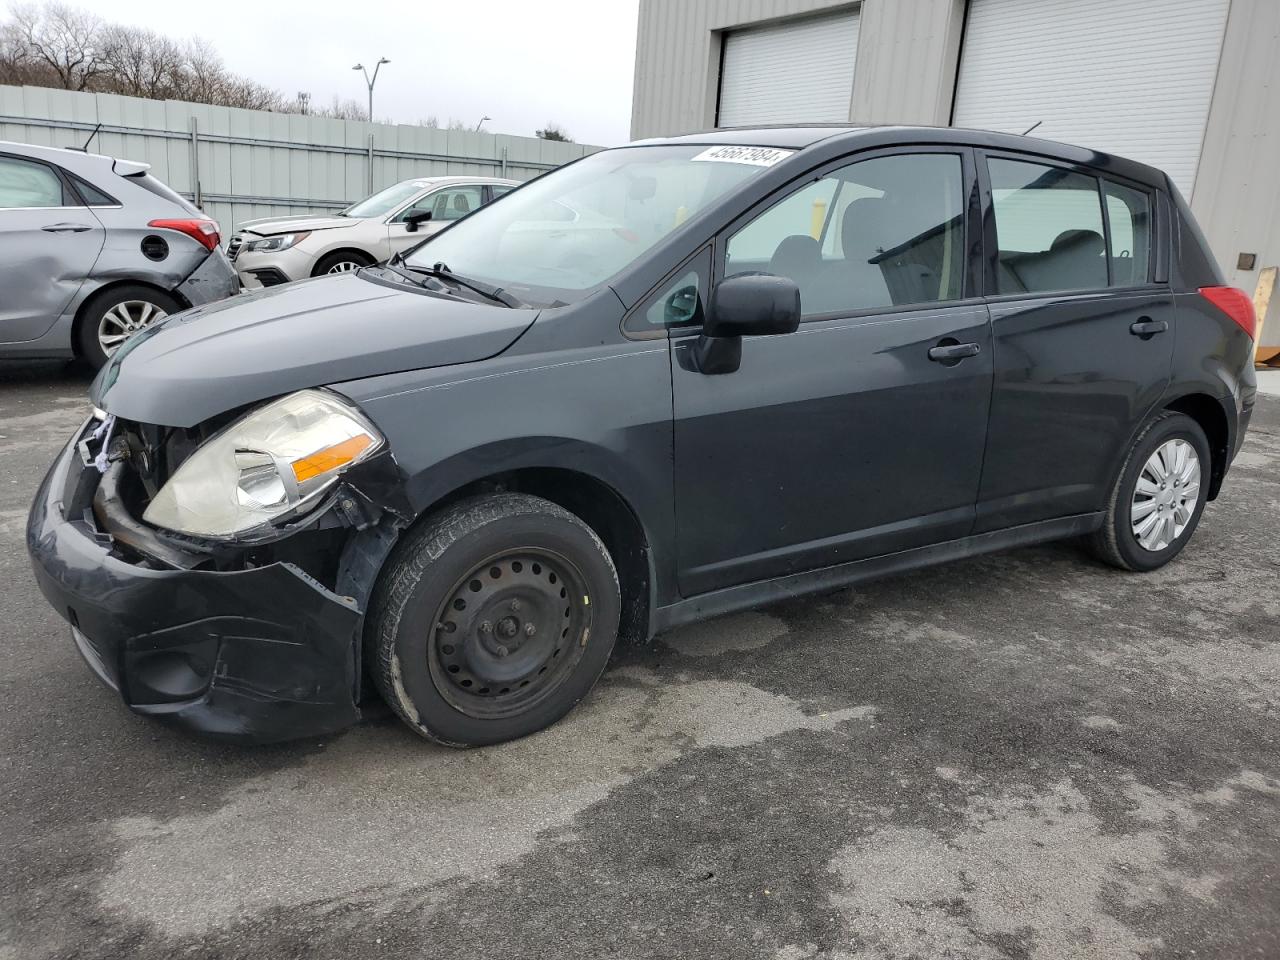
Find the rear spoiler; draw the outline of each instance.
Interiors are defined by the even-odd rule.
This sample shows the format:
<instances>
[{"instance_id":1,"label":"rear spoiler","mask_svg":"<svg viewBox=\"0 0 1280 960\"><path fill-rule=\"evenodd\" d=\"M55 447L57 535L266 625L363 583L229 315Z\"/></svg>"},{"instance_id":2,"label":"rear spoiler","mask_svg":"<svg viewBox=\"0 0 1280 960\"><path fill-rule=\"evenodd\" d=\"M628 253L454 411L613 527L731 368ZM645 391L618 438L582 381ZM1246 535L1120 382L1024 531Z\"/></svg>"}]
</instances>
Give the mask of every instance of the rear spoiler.
<instances>
[{"instance_id":1,"label":"rear spoiler","mask_svg":"<svg viewBox=\"0 0 1280 960\"><path fill-rule=\"evenodd\" d=\"M145 175L150 170L151 166L149 163L127 160L115 159L112 166L113 172L124 177L133 177Z\"/></svg>"}]
</instances>

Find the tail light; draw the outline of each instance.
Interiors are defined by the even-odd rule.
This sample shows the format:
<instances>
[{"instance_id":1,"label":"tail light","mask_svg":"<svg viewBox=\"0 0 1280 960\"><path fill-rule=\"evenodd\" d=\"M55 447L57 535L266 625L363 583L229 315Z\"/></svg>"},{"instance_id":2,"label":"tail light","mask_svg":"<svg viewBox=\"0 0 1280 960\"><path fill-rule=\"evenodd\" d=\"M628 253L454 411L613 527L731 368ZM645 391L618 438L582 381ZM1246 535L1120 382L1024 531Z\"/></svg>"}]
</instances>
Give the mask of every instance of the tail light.
<instances>
[{"instance_id":1,"label":"tail light","mask_svg":"<svg viewBox=\"0 0 1280 960\"><path fill-rule=\"evenodd\" d=\"M1243 329L1251 339L1256 339L1257 323L1253 304L1248 295L1238 288L1223 286L1209 286L1199 288L1200 295L1224 312L1232 320Z\"/></svg>"},{"instance_id":2,"label":"tail light","mask_svg":"<svg viewBox=\"0 0 1280 960\"><path fill-rule=\"evenodd\" d=\"M211 251L217 246L220 240L219 226L217 222L208 218L190 218L188 219L157 219L150 221L148 225L153 228L173 230L190 236Z\"/></svg>"}]
</instances>

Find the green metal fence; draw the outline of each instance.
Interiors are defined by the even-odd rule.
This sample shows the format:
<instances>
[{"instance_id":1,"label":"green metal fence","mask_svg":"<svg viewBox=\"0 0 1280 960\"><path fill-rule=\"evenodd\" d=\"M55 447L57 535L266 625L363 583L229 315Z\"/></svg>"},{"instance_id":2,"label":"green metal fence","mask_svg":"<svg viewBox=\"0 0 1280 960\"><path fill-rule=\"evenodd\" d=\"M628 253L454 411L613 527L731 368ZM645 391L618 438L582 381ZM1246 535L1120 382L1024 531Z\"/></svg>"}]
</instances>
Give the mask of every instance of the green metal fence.
<instances>
[{"instance_id":1,"label":"green metal fence","mask_svg":"<svg viewBox=\"0 0 1280 960\"><path fill-rule=\"evenodd\" d=\"M394 182L416 176L484 175L526 180L600 148L594 146L496 134L344 120L33 87L0 86L0 140L59 146L81 146L101 123L89 151L151 163L154 174L220 221L226 237L237 223L253 218L338 209Z\"/></svg>"}]
</instances>

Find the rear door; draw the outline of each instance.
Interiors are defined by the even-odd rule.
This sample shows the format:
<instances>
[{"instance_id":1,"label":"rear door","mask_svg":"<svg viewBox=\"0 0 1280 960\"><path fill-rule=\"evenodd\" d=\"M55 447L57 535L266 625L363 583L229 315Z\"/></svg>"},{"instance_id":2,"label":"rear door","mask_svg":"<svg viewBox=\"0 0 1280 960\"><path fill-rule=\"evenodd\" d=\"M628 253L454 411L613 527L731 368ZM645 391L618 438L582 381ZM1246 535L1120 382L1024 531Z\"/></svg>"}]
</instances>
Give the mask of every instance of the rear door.
<instances>
[{"instance_id":1,"label":"rear door","mask_svg":"<svg viewBox=\"0 0 1280 960\"><path fill-rule=\"evenodd\" d=\"M47 331L73 300L97 259L106 235L101 223L82 203L62 174L53 166L21 157L0 153L0 248L5 252L0 258L0 342L17 342L36 339Z\"/></svg>"},{"instance_id":2,"label":"rear door","mask_svg":"<svg viewBox=\"0 0 1280 960\"><path fill-rule=\"evenodd\" d=\"M983 182L987 278L994 340L995 376L988 441L975 533L1099 510L1133 432L1151 410L1169 382L1172 356L1174 311L1167 276L1157 282L1156 229L1158 197L1149 187L1100 176L1091 170L1034 157L991 152L980 156L979 173Z\"/></svg>"},{"instance_id":3,"label":"rear door","mask_svg":"<svg viewBox=\"0 0 1280 960\"><path fill-rule=\"evenodd\" d=\"M988 313L976 290L970 241L978 231L977 193L969 150L899 150L830 165L743 216L717 239L714 276L762 270L794 279L800 288L804 318L796 334L743 339L741 367L731 374L705 375L690 360L696 330L677 326L671 331L679 585L685 595L961 537L971 529L982 461L992 374ZM688 305L705 284L695 262L671 277L671 302L648 307L655 324L699 312Z\"/></svg>"}]
</instances>

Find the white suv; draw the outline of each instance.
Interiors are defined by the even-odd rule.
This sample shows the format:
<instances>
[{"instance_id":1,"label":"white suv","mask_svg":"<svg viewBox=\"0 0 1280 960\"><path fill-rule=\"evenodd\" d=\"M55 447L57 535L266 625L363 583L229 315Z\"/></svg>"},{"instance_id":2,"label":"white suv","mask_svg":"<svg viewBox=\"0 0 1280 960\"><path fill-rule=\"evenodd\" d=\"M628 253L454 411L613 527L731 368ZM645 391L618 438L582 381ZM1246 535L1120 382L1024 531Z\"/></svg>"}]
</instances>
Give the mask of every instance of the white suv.
<instances>
[{"instance_id":1,"label":"white suv","mask_svg":"<svg viewBox=\"0 0 1280 960\"><path fill-rule=\"evenodd\" d=\"M518 181L483 177L416 178L397 183L333 215L305 215L248 221L240 225L228 245L227 253L245 288L254 289L323 274L343 272L385 260L519 185Z\"/></svg>"}]
</instances>

